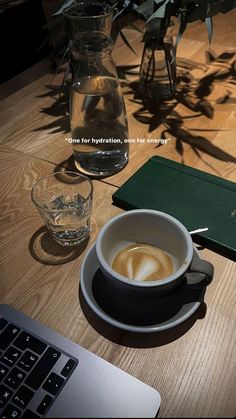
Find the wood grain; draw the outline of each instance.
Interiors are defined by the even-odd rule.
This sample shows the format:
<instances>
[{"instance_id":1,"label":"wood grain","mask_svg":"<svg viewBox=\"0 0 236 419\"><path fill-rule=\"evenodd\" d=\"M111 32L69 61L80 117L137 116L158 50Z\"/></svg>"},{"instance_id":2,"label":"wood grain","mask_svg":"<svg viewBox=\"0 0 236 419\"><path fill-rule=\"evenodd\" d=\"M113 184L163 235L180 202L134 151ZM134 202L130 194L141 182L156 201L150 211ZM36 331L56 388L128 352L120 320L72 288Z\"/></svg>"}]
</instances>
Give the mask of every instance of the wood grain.
<instances>
[{"instance_id":1,"label":"wood grain","mask_svg":"<svg viewBox=\"0 0 236 419\"><path fill-rule=\"evenodd\" d=\"M211 86L211 94L201 98L207 101L200 112L189 108L189 99L196 105L200 99L191 91L186 99L184 89L188 86L182 82L178 84L176 100L165 102L152 102L148 104L136 95L130 83L138 80L138 67L134 69L136 76L124 74L124 66L139 65L143 46L140 33L126 28L125 33L130 39L137 55L133 54L124 44L119 37L113 54L121 79L125 77L127 82L122 82L127 111L129 126L129 138L134 139L136 143L130 145L130 156L129 163L123 171L108 178L108 183L119 186L125 182L133 172L153 155L160 155L226 178L235 181L236 177L236 168L235 138L236 122L235 111L236 91L232 75L227 77L223 75L213 80ZM60 101L58 92L63 74L56 76L46 74L23 88L2 101L0 143L8 145L15 149L46 160L55 164L66 165L68 159L72 153L72 148L66 139L70 137L68 107L68 97ZM192 90L193 90L204 76L220 66L225 71L234 65L236 50L232 42L232 34L231 29L236 15L233 11L225 15L215 18L213 43L211 49L216 56L229 51L233 54L232 58L207 63L205 54L209 47L207 40L207 34L200 22L189 25L178 49L178 75L187 71L192 77ZM161 146L146 143L148 139L157 140L162 139L164 129L168 143ZM172 125L176 117L180 122L180 126ZM144 139L144 144L137 143L137 138ZM224 97L228 93L230 97L224 102ZM225 30L222 36L222 20ZM212 112L211 117L207 116L206 112ZM186 65L190 65L191 69L186 69ZM143 104L147 108L142 110ZM207 110L208 105L211 110Z\"/></svg>"},{"instance_id":2,"label":"wood grain","mask_svg":"<svg viewBox=\"0 0 236 419\"><path fill-rule=\"evenodd\" d=\"M58 86L59 79L52 79L52 75L39 72L36 80L32 74L31 82L2 100L0 140L0 262L0 302L9 304L46 325L145 382L160 391L162 399L159 417L235 417L236 408L235 393L236 382L235 321L236 292L235 287L236 263L206 249L201 250L201 256L214 264L215 272L213 282L207 289L203 303L193 316L177 327L161 333L147 335L130 333L113 328L93 314L86 305L79 291L80 271L81 263L102 225L121 210L112 205L112 193L152 155L157 154L235 181L235 140L236 118L234 101L220 101L229 85L215 81L208 99L214 110L212 119L203 114L198 116L183 103L183 95L178 103L168 102L171 111L165 109L166 104L154 104L138 118L141 104L134 102L134 95L127 83L123 84L129 122L130 138L159 138L167 126L164 118L180 117L181 128L188 132L188 136L182 136L182 155L176 145L183 132L172 126L168 143L158 147L152 144L132 144L130 148L130 161L124 170L116 175L101 181L94 181L94 203L91 222L92 230L89 242L72 249L61 248L50 237L39 214L33 204L30 195L32 184L41 176L63 168L73 168L73 162L67 159L71 156L71 147L64 138L70 133L65 130L68 118L56 104L54 92L48 85ZM185 71L183 65L191 67L191 76L198 81L204 72L211 72L219 65L216 61L211 69L206 62L205 51L207 47L206 32L202 30L202 25L194 23L190 26L180 44L178 51L178 71ZM236 11L217 17L214 27L214 40L211 48L218 54L235 47L233 39ZM129 52L119 38L114 51L114 57L118 66L139 64L142 47L139 34L127 28L126 32L133 41L137 52L136 56ZM191 145L194 141L207 146L196 153ZM149 132L150 117L159 124L153 131ZM230 60L221 64L223 69L232 64ZM5 92L12 92L8 82L5 86ZM137 76L128 75L129 84ZM229 99L236 99L234 90ZM191 91L192 100L197 99Z\"/></svg>"},{"instance_id":3,"label":"wood grain","mask_svg":"<svg viewBox=\"0 0 236 419\"><path fill-rule=\"evenodd\" d=\"M65 294L60 287L64 283L68 287L66 278L70 276L70 259L79 259L80 253L73 252L73 249L63 249L51 240L46 231L41 232L41 228L44 224L37 210L31 200L31 187L41 176L52 173L56 167L44 161L30 158L30 156L19 153L12 150L10 154L13 160L20 156L19 160L12 169L7 163L9 150L1 148L0 153L3 161L6 154L6 161L5 172L1 171L1 214L0 218L1 228L1 241L0 245L3 279L3 286L0 290L0 301L5 300L6 295L15 300L15 291L17 300L21 301L21 307L35 293L35 301L42 298L41 304L47 303L48 298L46 294L50 295L50 288L56 298L58 289L64 299ZM88 246L93 242L97 232L107 219L121 210L111 206L111 192L114 188L110 190L103 184L99 182L94 182L94 210L92 216L92 232ZM42 252L35 255L35 251L40 249L33 247L40 244L38 237L41 238L43 247ZM79 269L74 277L76 286L78 287ZM46 258L45 252L51 252L51 257ZM103 209L104 202L106 202L107 211ZM24 261L20 270L16 268ZM64 266L64 261L68 262L68 266ZM43 293L49 286L49 292ZM45 267L42 262L47 263ZM58 269L58 264L62 265Z\"/></svg>"},{"instance_id":4,"label":"wood grain","mask_svg":"<svg viewBox=\"0 0 236 419\"><path fill-rule=\"evenodd\" d=\"M94 316L88 316L78 296L80 265L86 251L91 245L102 225L121 210L111 205L111 196L116 188L99 181L94 181L94 206L92 218L92 234L86 249L74 253L59 251L58 247L43 230L45 242L41 254L36 245L42 221L30 198L31 185L40 176L52 172L56 167L46 162L12 150L5 146L0 148L1 162L1 194L2 198L1 211L1 279L0 302L10 304L76 342L119 367L158 389L163 397L159 417L233 417L235 410L234 390L235 384L235 293L234 280L236 272L236 264L207 250L203 250L201 255L215 264L215 276L212 285L208 287L205 298L206 308L202 307L192 318L176 328L159 334L148 335L125 333L106 324ZM35 246L36 256L32 251Z\"/></svg>"}]
</instances>

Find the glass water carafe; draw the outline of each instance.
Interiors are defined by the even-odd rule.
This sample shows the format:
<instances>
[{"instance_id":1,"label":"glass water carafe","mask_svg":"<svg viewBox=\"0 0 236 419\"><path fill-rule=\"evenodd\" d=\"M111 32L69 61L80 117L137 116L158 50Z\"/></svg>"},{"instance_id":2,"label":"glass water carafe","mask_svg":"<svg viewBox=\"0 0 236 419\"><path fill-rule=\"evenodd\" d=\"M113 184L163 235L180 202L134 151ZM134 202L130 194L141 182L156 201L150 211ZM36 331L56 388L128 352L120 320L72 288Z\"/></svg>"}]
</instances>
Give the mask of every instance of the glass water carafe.
<instances>
[{"instance_id":1,"label":"glass water carafe","mask_svg":"<svg viewBox=\"0 0 236 419\"><path fill-rule=\"evenodd\" d=\"M104 3L85 1L77 3L64 11L64 15L69 33L70 40L69 47L71 72L70 117L71 133L75 163L78 170L89 175L100 176L107 176L119 171L125 166L128 160L128 130L125 106L116 68L111 55L113 44L110 34L112 21L112 9Z\"/></svg>"}]
</instances>

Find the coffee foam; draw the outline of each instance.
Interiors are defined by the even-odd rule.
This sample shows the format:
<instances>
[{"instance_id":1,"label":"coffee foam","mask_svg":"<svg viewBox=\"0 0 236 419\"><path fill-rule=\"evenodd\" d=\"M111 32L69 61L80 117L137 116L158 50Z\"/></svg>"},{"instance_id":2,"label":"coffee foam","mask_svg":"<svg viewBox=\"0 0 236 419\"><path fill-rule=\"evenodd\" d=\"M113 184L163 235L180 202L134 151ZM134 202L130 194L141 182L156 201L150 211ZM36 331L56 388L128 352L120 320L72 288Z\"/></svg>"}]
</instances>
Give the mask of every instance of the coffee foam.
<instances>
[{"instance_id":1,"label":"coffee foam","mask_svg":"<svg viewBox=\"0 0 236 419\"><path fill-rule=\"evenodd\" d=\"M113 260L112 267L115 271L128 278L137 281L153 281L165 278L172 274L175 269L175 264L172 256L158 247L149 244L141 243L133 243L122 248L116 255Z\"/></svg>"}]
</instances>

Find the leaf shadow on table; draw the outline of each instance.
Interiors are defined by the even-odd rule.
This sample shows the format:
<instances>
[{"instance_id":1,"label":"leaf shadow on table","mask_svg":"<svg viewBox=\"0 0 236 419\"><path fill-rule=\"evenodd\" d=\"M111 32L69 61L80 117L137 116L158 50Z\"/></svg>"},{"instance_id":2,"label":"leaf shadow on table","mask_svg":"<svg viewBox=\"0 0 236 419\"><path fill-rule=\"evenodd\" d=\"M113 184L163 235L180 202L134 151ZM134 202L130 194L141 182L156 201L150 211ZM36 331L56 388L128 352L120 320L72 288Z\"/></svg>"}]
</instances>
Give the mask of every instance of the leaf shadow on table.
<instances>
[{"instance_id":1,"label":"leaf shadow on table","mask_svg":"<svg viewBox=\"0 0 236 419\"><path fill-rule=\"evenodd\" d=\"M236 52L232 51L224 52L219 55L210 50L206 52L206 63L200 63L185 59L181 59L177 60L177 67L178 81L175 94L173 99L159 100L161 101L146 98L139 93L139 81L127 82L127 76L135 73L135 69L130 66L117 66L118 72L125 85L124 93L132 97L128 99L138 108L133 114L134 118L139 122L148 126L148 132L152 132L160 127L164 125L160 138L164 140L170 137L175 141L175 150L180 156L183 164L185 162L184 149L184 144L189 145L193 151L200 159L204 161L203 153L222 161L236 163L236 158L215 145L207 138L209 133L220 132L216 129L198 128L199 117L204 116L209 119L213 119L217 117L216 113L218 104L236 104ZM188 128L186 123L190 120L196 120L196 128ZM175 109L181 103L181 113ZM160 142L156 147L162 146L164 142ZM212 100L213 93L218 95ZM217 173L217 169L213 168ZM197 69L198 74L195 73Z\"/></svg>"},{"instance_id":2,"label":"leaf shadow on table","mask_svg":"<svg viewBox=\"0 0 236 419\"><path fill-rule=\"evenodd\" d=\"M50 106L41 109L40 112L53 117L51 122L49 123L34 129L34 131L41 131L46 129L50 130L51 134L59 133L63 133L65 134L70 132L69 109L69 88L67 84L58 85L50 84L44 87L48 90L44 94L37 96L41 98L46 97L50 97L54 98L54 102L51 103Z\"/></svg>"},{"instance_id":3,"label":"leaf shadow on table","mask_svg":"<svg viewBox=\"0 0 236 419\"><path fill-rule=\"evenodd\" d=\"M212 169L216 174L221 175L212 164L205 160L205 156L209 156L224 162L236 163L236 157L220 148L211 141L210 135L220 131L217 129L205 127L199 128L199 117L206 117L210 120L217 119L217 106L227 104L236 105L236 54L235 50L225 51L218 55L213 51L209 49L206 53L205 63L200 63L185 58L177 59L177 67L178 81L176 91L173 99L159 101L146 98L139 93L138 70L138 65L117 66L117 70L123 86L123 91L129 101L136 105L136 109L133 113L133 117L140 123L148 126L148 132L150 133L162 127L160 137L161 141L155 147L162 147L169 138L175 142L175 151L181 157L181 162L185 164L185 145L189 146L196 156ZM39 97L51 97L55 99L51 105L41 109L41 113L52 116L52 121L35 129L35 131L50 130L50 133L70 133L69 108L69 85L65 83L61 85L51 84L45 87L49 90ZM196 127L188 127L188 122L196 119ZM225 141L227 141L227 130L219 130L225 133ZM127 80L131 76L135 76L136 81ZM181 111L175 109L180 103Z\"/></svg>"},{"instance_id":4,"label":"leaf shadow on table","mask_svg":"<svg viewBox=\"0 0 236 419\"><path fill-rule=\"evenodd\" d=\"M63 247L52 238L46 226L43 226L34 233L30 240L29 245L29 250L32 257L37 261L43 264L48 265L59 265L67 263L79 257L85 250L88 244L89 238L83 241L80 245L68 247Z\"/></svg>"},{"instance_id":5,"label":"leaf shadow on table","mask_svg":"<svg viewBox=\"0 0 236 419\"><path fill-rule=\"evenodd\" d=\"M147 348L163 346L168 344L178 339L191 329L197 320L204 318L207 310L207 307L204 300L194 314L188 319L179 325L167 330L153 333L137 333L125 331L117 328L107 323L95 314L87 303L79 287L79 299L82 311L86 319L95 330L104 337L109 340L120 345L137 348Z\"/></svg>"}]
</instances>

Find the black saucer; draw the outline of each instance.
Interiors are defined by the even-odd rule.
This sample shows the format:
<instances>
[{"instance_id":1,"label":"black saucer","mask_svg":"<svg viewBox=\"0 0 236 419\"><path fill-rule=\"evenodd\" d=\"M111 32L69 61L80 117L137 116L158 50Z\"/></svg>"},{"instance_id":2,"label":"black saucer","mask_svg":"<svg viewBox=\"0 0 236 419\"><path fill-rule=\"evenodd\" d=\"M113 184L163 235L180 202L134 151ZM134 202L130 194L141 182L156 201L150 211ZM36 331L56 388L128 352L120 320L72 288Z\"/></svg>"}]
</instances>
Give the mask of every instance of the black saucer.
<instances>
[{"instance_id":1,"label":"black saucer","mask_svg":"<svg viewBox=\"0 0 236 419\"><path fill-rule=\"evenodd\" d=\"M96 254L95 244L87 254L82 264L80 286L85 299L92 310L101 318L111 324L122 329L134 332L154 332L166 330L175 326L181 323L191 316L198 308L203 300L206 287L201 287L193 288L187 281L170 294L159 298L144 300L140 298L140 303L133 309L129 303L129 298L126 294L122 296L122 304L114 291L106 286L106 282L100 269Z\"/></svg>"}]
</instances>

